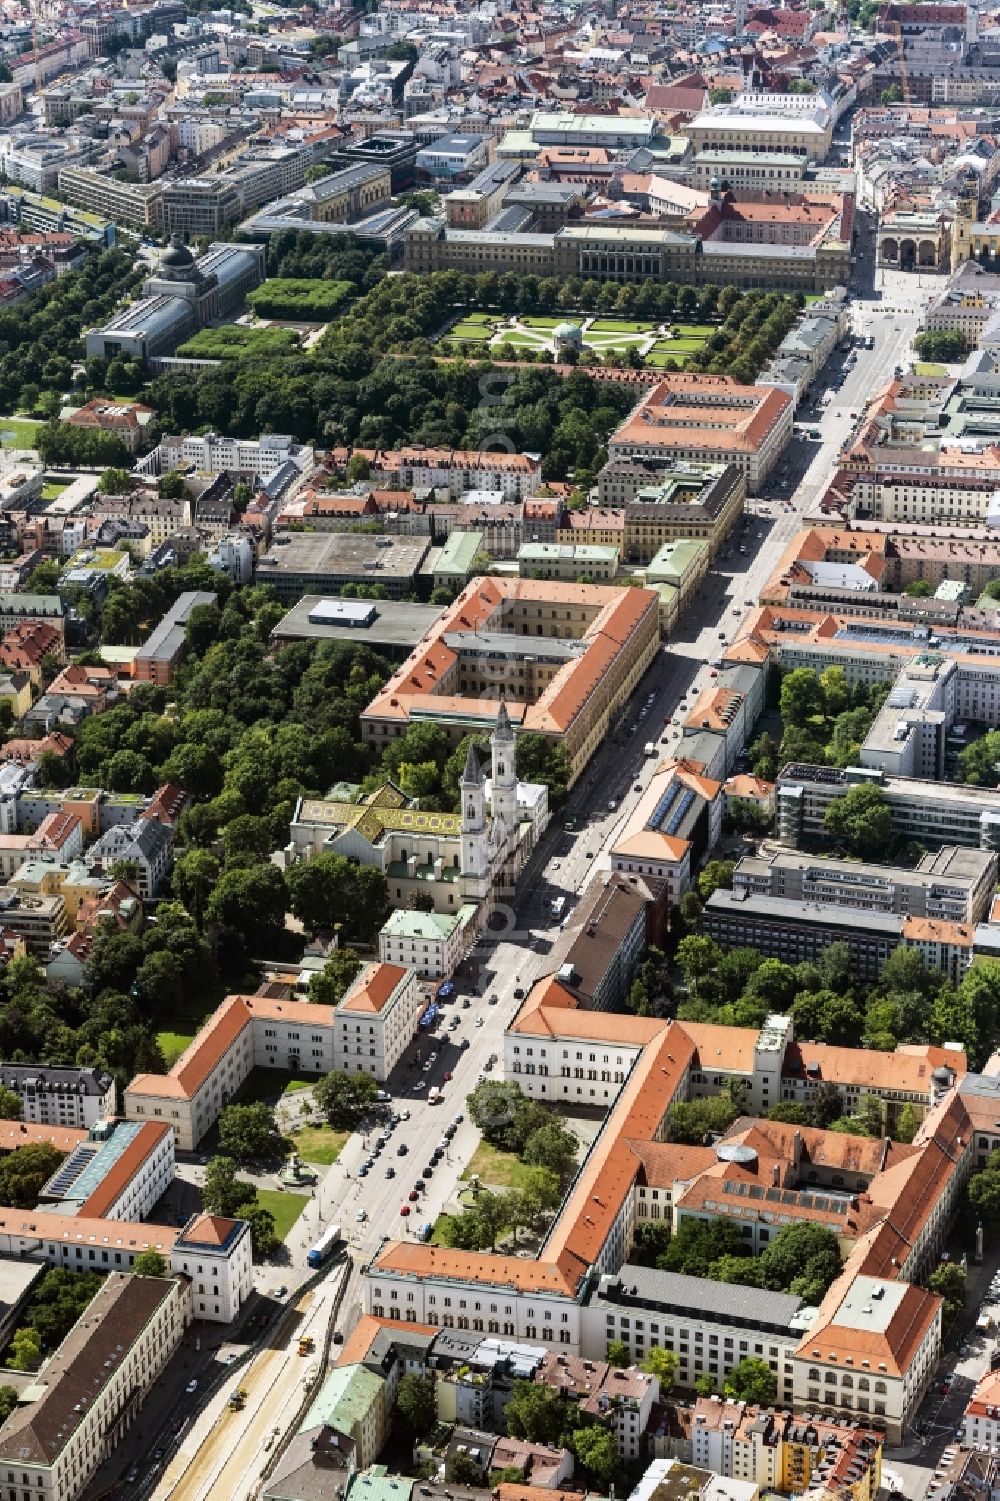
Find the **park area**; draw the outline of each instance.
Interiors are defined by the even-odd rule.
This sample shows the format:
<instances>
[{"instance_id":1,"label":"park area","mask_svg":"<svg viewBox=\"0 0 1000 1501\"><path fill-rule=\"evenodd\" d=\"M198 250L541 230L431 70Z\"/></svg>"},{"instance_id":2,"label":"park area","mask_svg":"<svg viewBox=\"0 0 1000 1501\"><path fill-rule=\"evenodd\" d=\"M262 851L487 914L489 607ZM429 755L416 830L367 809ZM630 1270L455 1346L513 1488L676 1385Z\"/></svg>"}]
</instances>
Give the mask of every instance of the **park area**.
<instances>
[{"instance_id":1,"label":"park area","mask_svg":"<svg viewBox=\"0 0 1000 1501\"><path fill-rule=\"evenodd\" d=\"M547 353L554 355L570 346L588 352L602 362L639 357L643 365L669 369L681 369L717 330L717 323L618 318L584 314L562 315L504 315L500 313L468 312L440 335L439 347L445 352L475 357L488 355L495 359L513 358L528 352L535 357Z\"/></svg>"},{"instance_id":2,"label":"park area","mask_svg":"<svg viewBox=\"0 0 1000 1501\"><path fill-rule=\"evenodd\" d=\"M277 327L231 324L215 328L203 328L177 348L176 357L183 359L228 360L251 357L258 358L290 354L298 350L299 336L294 330Z\"/></svg>"}]
</instances>

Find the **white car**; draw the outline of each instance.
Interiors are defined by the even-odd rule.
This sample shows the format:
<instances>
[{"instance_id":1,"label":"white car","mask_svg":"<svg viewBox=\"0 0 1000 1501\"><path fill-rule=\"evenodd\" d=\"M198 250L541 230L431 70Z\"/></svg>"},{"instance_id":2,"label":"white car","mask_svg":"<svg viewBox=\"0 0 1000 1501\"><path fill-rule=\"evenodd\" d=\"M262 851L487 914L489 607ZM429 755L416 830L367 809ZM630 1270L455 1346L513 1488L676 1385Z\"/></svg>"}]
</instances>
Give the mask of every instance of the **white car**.
<instances>
[{"instance_id":1,"label":"white car","mask_svg":"<svg viewBox=\"0 0 1000 1501\"><path fill-rule=\"evenodd\" d=\"M416 1082L414 1086L414 1092L417 1093L422 1092L426 1087L425 1081L421 1079Z\"/></svg>"},{"instance_id":2,"label":"white car","mask_svg":"<svg viewBox=\"0 0 1000 1501\"><path fill-rule=\"evenodd\" d=\"M356 1223L362 1224L366 1222L368 1217L367 1211L363 1209L359 1209L356 1214L355 1219Z\"/></svg>"},{"instance_id":3,"label":"white car","mask_svg":"<svg viewBox=\"0 0 1000 1501\"><path fill-rule=\"evenodd\" d=\"M481 1017L477 1017L475 1023L476 1028L481 1028L484 1024L484 1019Z\"/></svg>"},{"instance_id":4,"label":"white car","mask_svg":"<svg viewBox=\"0 0 1000 1501\"><path fill-rule=\"evenodd\" d=\"M197 1379L193 1379L188 1382L185 1389L187 1394L193 1394L197 1391L198 1385Z\"/></svg>"}]
</instances>

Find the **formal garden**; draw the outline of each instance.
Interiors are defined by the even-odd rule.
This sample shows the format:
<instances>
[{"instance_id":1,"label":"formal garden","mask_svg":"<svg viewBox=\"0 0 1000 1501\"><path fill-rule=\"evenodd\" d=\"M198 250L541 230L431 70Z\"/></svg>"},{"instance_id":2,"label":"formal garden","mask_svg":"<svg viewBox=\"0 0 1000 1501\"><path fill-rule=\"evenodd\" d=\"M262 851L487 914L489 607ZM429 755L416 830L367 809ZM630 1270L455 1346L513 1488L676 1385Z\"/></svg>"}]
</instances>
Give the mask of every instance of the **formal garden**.
<instances>
[{"instance_id":1,"label":"formal garden","mask_svg":"<svg viewBox=\"0 0 1000 1501\"><path fill-rule=\"evenodd\" d=\"M581 313L567 315L505 314L490 312L465 313L439 337L439 347L446 352L467 357L490 357L498 360L549 357L582 362L639 364L668 369L682 369L693 354L698 354L720 326L717 317L710 322L620 318Z\"/></svg>"}]
</instances>

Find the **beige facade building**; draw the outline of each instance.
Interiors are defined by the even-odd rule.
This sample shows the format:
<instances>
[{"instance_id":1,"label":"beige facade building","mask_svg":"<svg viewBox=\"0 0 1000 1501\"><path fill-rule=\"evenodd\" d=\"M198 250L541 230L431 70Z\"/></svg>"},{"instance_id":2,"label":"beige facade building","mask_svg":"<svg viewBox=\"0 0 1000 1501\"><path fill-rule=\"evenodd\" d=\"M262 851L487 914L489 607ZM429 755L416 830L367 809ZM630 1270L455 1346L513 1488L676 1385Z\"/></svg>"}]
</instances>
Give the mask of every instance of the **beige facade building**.
<instances>
[{"instance_id":1,"label":"beige facade building","mask_svg":"<svg viewBox=\"0 0 1000 1501\"><path fill-rule=\"evenodd\" d=\"M0 1483L6 1496L30 1496L33 1501L75 1501L139 1416L144 1399L178 1345L190 1317L190 1290L182 1278L149 1278L112 1272L46 1365L34 1399L20 1403L4 1424L0 1439Z\"/></svg>"},{"instance_id":2,"label":"beige facade building","mask_svg":"<svg viewBox=\"0 0 1000 1501\"><path fill-rule=\"evenodd\" d=\"M571 787L605 737L614 714L629 699L659 647L658 598L649 590L492 577L474 579L362 714L362 735L367 744L382 748L414 719L434 719L456 746L466 733L492 729L503 703L516 732L532 731L565 748Z\"/></svg>"},{"instance_id":3,"label":"beige facade building","mask_svg":"<svg viewBox=\"0 0 1000 1501\"><path fill-rule=\"evenodd\" d=\"M818 1407L856 1419L859 1413L874 1415L891 1443L898 1443L932 1380L940 1350L942 1305L919 1288L901 1281L886 1281L846 1270L827 1294L817 1320L793 1361L792 1402L797 1409L808 1411Z\"/></svg>"},{"instance_id":4,"label":"beige facade building","mask_svg":"<svg viewBox=\"0 0 1000 1501\"><path fill-rule=\"evenodd\" d=\"M241 216L243 202L237 185L224 177L207 176L178 179L162 185L161 204L162 223L169 233L189 238L220 235L231 227Z\"/></svg>"},{"instance_id":5,"label":"beige facade building","mask_svg":"<svg viewBox=\"0 0 1000 1501\"><path fill-rule=\"evenodd\" d=\"M698 114L687 124L686 133L697 153L739 150L806 158L813 163L823 162L830 148L833 130L833 111L815 95L773 95L745 93L728 103L711 106Z\"/></svg>"},{"instance_id":6,"label":"beige facade building","mask_svg":"<svg viewBox=\"0 0 1000 1501\"><path fill-rule=\"evenodd\" d=\"M608 440L609 464L624 461L672 467L678 460L735 465L744 476L749 491L759 490L791 438L794 406L789 396L773 388L741 385L728 377L694 374L669 374L654 386Z\"/></svg>"},{"instance_id":7,"label":"beige facade building","mask_svg":"<svg viewBox=\"0 0 1000 1501\"><path fill-rule=\"evenodd\" d=\"M67 202L114 222L139 228L159 230L163 223L162 186L158 184L147 184L123 182L93 168L69 166L59 171L59 196Z\"/></svg>"}]
</instances>

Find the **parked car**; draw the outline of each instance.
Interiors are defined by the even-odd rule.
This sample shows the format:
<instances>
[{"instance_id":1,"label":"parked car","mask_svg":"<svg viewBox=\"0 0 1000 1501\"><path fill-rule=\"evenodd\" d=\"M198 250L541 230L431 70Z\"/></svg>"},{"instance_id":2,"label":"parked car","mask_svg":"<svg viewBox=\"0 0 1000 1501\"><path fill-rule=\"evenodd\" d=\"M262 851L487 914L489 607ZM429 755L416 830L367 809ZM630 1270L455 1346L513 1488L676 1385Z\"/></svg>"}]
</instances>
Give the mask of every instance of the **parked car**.
<instances>
[{"instance_id":1,"label":"parked car","mask_svg":"<svg viewBox=\"0 0 1000 1501\"><path fill-rule=\"evenodd\" d=\"M198 1379L192 1379L187 1384L185 1390L187 1394L193 1394L197 1391L198 1385Z\"/></svg>"}]
</instances>

